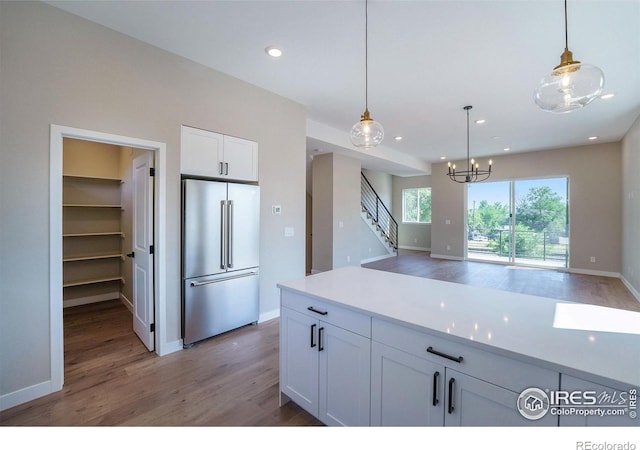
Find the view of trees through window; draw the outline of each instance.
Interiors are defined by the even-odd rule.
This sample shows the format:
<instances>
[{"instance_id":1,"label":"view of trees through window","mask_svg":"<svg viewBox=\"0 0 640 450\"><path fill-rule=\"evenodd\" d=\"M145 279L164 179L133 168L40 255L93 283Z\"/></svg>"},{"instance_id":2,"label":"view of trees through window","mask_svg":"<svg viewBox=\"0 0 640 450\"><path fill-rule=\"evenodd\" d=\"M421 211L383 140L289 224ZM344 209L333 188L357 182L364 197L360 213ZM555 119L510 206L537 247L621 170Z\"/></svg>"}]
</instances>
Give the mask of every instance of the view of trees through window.
<instances>
[{"instance_id":1,"label":"view of trees through window","mask_svg":"<svg viewBox=\"0 0 640 450\"><path fill-rule=\"evenodd\" d=\"M468 186L468 256L472 258L521 262L566 267L568 258L568 208L567 193L568 181L565 177L556 179L524 180L509 182L480 183Z\"/></svg>"},{"instance_id":2,"label":"view of trees through window","mask_svg":"<svg viewBox=\"0 0 640 450\"><path fill-rule=\"evenodd\" d=\"M403 222L426 223L431 223L431 188L426 187L422 188L403 189L402 193L403 199Z\"/></svg>"}]
</instances>

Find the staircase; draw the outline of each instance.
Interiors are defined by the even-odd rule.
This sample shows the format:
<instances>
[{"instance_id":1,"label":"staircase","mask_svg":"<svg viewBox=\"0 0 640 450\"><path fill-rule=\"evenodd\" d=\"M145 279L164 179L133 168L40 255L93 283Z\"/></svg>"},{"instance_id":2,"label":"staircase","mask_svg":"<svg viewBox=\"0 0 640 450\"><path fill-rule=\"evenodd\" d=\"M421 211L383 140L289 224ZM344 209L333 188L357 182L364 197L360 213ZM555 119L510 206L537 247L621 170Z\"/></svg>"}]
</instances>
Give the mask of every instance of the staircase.
<instances>
[{"instance_id":1,"label":"staircase","mask_svg":"<svg viewBox=\"0 0 640 450\"><path fill-rule=\"evenodd\" d=\"M397 254L398 246L398 224L380 198L367 179L365 175L361 172L361 199L362 217L378 237L390 254Z\"/></svg>"}]
</instances>

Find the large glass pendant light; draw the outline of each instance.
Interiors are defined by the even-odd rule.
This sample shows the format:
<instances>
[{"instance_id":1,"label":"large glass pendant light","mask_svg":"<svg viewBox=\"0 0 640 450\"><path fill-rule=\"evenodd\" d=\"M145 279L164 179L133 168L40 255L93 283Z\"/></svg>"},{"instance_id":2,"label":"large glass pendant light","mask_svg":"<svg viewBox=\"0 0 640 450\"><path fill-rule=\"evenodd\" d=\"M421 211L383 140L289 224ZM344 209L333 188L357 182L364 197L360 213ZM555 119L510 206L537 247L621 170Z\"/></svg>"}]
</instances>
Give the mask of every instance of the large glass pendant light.
<instances>
[{"instance_id":1,"label":"large glass pendant light","mask_svg":"<svg viewBox=\"0 0 640 450\"><path fill-rule=\"evenodd\" d=\"M604 74L598 67L573 60L572 52L568 48L567 13L567 0L564 3L565 25L565 49L561 56L561 63L554 68L552 72L541 80L534 92L534 98L537 105L543 110L555 113L567 113L581 108L589 104L600 95L604 86Z\"/></svg>"},{"instance_id":2,"label":"large glass pendant light","mask_svg":"<svg viewBox=\"0 0 640 450\"><path fill-rule=\"evenodd\" d=\"M381 143L384 137L384 131L382 125L378 122L371 118L368 108L368 0L365 0L365 110L360 119L352 128L350 132L350 138L353 145L360 148L367 148L374 147Z\"/></svg>"}]
</instances>

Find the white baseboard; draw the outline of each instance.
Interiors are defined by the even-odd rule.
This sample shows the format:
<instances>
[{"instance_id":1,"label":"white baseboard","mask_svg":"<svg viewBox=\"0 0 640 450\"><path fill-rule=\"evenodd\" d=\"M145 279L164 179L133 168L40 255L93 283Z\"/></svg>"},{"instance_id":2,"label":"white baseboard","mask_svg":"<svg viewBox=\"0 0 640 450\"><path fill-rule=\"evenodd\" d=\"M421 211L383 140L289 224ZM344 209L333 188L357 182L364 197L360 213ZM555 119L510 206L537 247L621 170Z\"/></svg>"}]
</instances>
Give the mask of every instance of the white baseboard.
<instances>
[{"instance_id":1,"label":"white baseboard","mask_svg":"<svg viewBox=\"0 0 640 450\"><path fill-rule=\"evenodd\" d=\"M570 268L568 270L570 273L590 275L599 276L618 278L622 278L620 273L613 272L599 271L586 269Z\"/></svg>"},{"instance_id":2,"label":"white baseboard","mask_svg":"<svg viewBox=\"0 0 640 450\"><path fill-rule=\"evenodd\" d=\"M55 392L50 380L35 385L23 388L17 391L11 392L0 396L0 412L8 409Z\"/></svg>"},{"instance_id":3,"label":"white baseboard","mask_svg":"<svg viewBox=\"0 0 640 450\"><path fill-rule=\"evenodd\" d=\"M100 302L112 300L119 299L121 295L119 291L115 291L109 293L101 294L73 299L63 301L63 308L71 307Z\"/></svg>"},{"instance_id":4,"label":"white baseboard","mask_svg":"<svg viewBox=\"0 0 640 450\"><path fill-rule=\"evenodd\" d=\"M171 342L167 342L162 346L162 350L160 353L159 349L156 349L157 353L158 351L158 356L163 356L179 351L183 350L183 341L182 339Z\"/></svg>"},{"instance_id":5,"label":"white baseboard","mask_svg":"<svg viewBox=\"0 0 640 450\"><path fill-rule=\"evenodd\" d=\"M431 251L431 248L427 248L410 246L399 245L399 249L409 250L424 251Z\"/></svg>"},{"instance_id":6,"label":"white baseboard","mask_svg":"<svg viewBox=\"0 0 640 450\"><path fill-rule=\"evenodd\" d=\"M277 318L280 316L280 309L278 308L273 310L272 310L265 313L261 313L259 316L258 323L260 323Z\"/></svg>"},{"instance_id":7,"label":"white baseboard","mask_svg":"<svg viewBox=\"0 0 640 450\"><path fill-rule=\"evenodd\" d=\"M121 301L130 312L133 313L133 305L132 303L124 294L120 293L120 299Z\"/></svg>"},{"instance_id":8,"label":"white baseboard","mask_svg":"<svg viewBox=\"0 0 640 450\"><path fill-rule=\"evenodd\" d=\"M464 261L464 258L462 257L447 255L443 255L435 254L431 253L430 257L432 258L439 259L443 259L460 261Z\"/></svg>"},{"instance_id":9,"label":"white baseboard","mask_svg":"<svg viewBox=\"0 0 640 450\"><path fill-rule=\"evenodd\" d=\"M391 257L395 257L398 255L394 254L385 254L387 255L382 255L366 259L360 261L361 264L364 264L381 260L386 259Z\"/></svg>"},{"instance_id":10,"label":"white baseboard","mask_svg":"<svg viewBox=\"0 0 640 450\"><path fill-rule=\"evenodd\" d=\"M621 275L620 278L623 283L636 299L639 303L640 301L640 292L636 289L627 281L625 277Z\"/></svg>"}]
</instances>

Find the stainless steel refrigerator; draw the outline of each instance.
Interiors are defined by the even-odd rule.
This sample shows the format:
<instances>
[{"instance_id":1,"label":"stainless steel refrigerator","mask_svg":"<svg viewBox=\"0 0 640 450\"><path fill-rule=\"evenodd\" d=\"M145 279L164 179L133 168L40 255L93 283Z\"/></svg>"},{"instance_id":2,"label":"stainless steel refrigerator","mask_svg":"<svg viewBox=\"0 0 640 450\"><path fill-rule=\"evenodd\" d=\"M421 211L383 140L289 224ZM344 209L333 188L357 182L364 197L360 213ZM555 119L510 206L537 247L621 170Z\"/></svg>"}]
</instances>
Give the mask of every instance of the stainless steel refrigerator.
<instances>
[{"instance_id":1,"label":"stainless steel refrigerator","mask_svg":"<svg viewBox=\"0 0 640 450\"><path fill-rule=\"evenodd\" d=\"M259 312L259 222L260 192L258 186L253 185L184 178L182 182L182 328L183 346L188 347L196 342L257 321Z\"/></svg>"}]
</instances>

